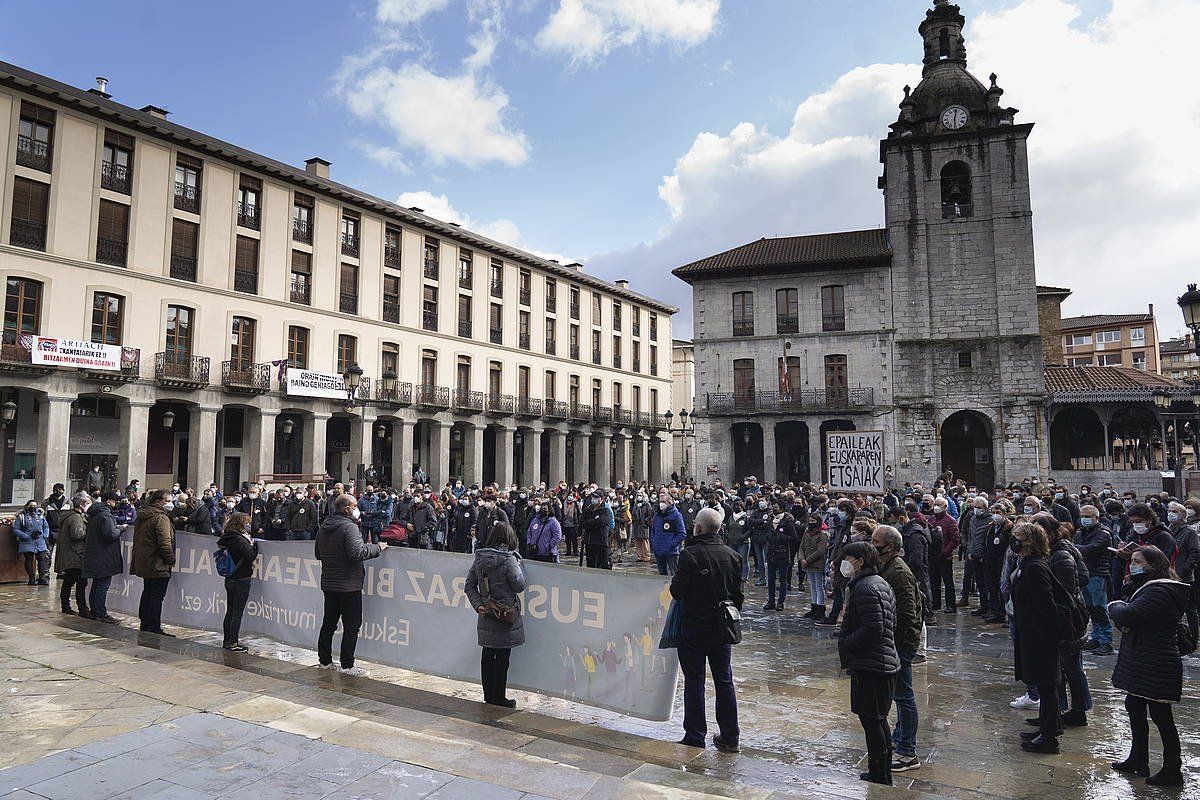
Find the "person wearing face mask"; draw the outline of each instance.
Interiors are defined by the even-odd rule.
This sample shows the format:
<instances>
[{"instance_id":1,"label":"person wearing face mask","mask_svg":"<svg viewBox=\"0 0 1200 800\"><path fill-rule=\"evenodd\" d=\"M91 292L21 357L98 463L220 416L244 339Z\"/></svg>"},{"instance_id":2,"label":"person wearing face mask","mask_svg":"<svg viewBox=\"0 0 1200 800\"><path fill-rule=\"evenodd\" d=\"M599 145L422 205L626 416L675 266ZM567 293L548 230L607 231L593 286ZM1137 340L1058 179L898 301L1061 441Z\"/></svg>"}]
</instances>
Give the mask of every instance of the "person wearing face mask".
<instances>
[{"instance_id":1,"label":"person wearing face mask","mask_svg":"<svg viewBox=\"0 0 1200 800\"><path fill-rule=\"evenodd\" d=\"M1166 555L1169 561L1175 558L1176 550L1176 541L1170 530L1160 522L1159 518L1149 505L1139 503L1127 508L1129 527L1124 544L1119 550L1118 555L1123 559L1122 574L1127 575L1132 552L1139 547L1154 546Z\"/></svg>"},{"instance_id":2,"label":"person wearing face mask","mask_svg":"<svg viewBox=\"0 0 1200 800\"><path fill-rule=\"evenodd\" d=\"M414 493L411 519L408 525L409 534L406 540L409 546L421 549L431 549L438 522L438 516L437 511L426 492Z\"/></svg>"},{"instance_id":3,"label":"person wearing face mask","mask_svg":"<svg viewBox=\"0 0 1200 800\"><path fill-rule=\"evenodd\" d=\"M533 515L527 533L527 551L532 560L558 564L559 560L558 548L562 538L562 531L558 520L551 513L551 505L546 498L538 498L533 504Z\"/></svg>"},{"instance_id":4,"label":"person wearing face mask","mask_svg":"<svg viewBox=\"0 0 1200 800\"><path fill-rule=\"evenodd\" d=\"M227 597L227 607L223 622L223 649L235 652L246 652L247 648L239 643L240 630L244 612L249 596L254 565L258 555L258 545L249 535L247 515L233 513L228 516L217 546L227 551L233 559L235 565L233 573L223 579Z\"/></svg>"},{"instance_id":5,"label":"person wearing face mask","mask_svg":"<svg viewBox=\"0 0 1200 800\"><path fill-rule=\"evenodd\" d=\"M218 533L223 530L225 522L229 515L234 512L238 500L232 496L221 496L215 503L213 509L213 524L214 530Z\"/></svg>"},{"instance_id":6,"label":"person wearing face mask","mask_svg":"<svg viewBox=\"0 0 1200 800\"><path fill-rule=\"evenodd\" d=\"M1006 625L1007 619L1005 605L1007 599L1001 589L1005 560L1010 546L1013 523L1013 510L1011 502L1002 498L988 508L989 525L985 537L985 548L982 563L983 579L986 583L990 604L984 617L985 623Z\"/></svg>"},{"instance_id":7,"label":"person wearing face mask","mask_svg":"<svg viewBox=\"0 0 1200 800\"><path fill-rule=\"evenodd\" d=\"M772 526L773 519L769 506L769 502L759 493L749 494L747 502L753 503L753 509L749 512L749 520L748 524L751 538L751 546L755 564L755 582L757 586L765 586L767 581L767 564L766 549Z\"/></svg>"},{"instance_id":8,"label":"person wearing face mask","mask_svg":"<svg viewBox=\"0 0 1200 800\"><path fill-rule=\"evenodd\" d=\"M900 555L903 544L901 533L891 525L879 525L872 531L871 542L880 556L879 575L887 581L896 598L896 619L894 637L900 664L893 699L897 708L897 723L892 737L895 756L891 764L893 772L902 772L917 769L921 766L917 756L917 735L919 720L915 693L913 687L912 666L916 660L921 641L924 615L921 596L916 580Z\"/></svg>"},{"instance_id":9,"label":"person wearing face mask","mask_svg":"<svg viewBox=\"0 0 1200 800\"><path fill-rule=\"evenodd\" d=\"M119 621L107 613L106 600L112 577L124 571L121 549L121 532L113 512L124 499L117 493L111 492L102 496L101 501L92 503L86 512L87 520L81 573L82 579L91 581L88 599L89 614L92 619L113 625Z\"/></svg>"},{"instance_id":10,"label":"person wearing face mask","mask_svg":"<svg viewBox=\"0 0 1200 800\"><path fill-rule=\"evenodd\" d=\"M1079 519L1080 515L1078 506L1066 491L1065 487L1057 486L1054 490L1049 507L1051 512L1059 521L1071 524L1073 529L1079 527Z\"/></svg>"},{"instance_id":11,"label":"person wearing face mask","mask_svg":"<svg viewBox=\"0 0 1200 800\"><path fill-rule=\"evenodd\" d=\"M782 513L773 517L771 531L766 545L768 570L768 599L763 611L784 610L788 585L788 575L791 570L791 559L793 542L799 537L792 514Z\"/></svg>"},{"instance_id":12,"label":"person wearing face mask","mask_svg":"<svg viewBox=\"0 0 1200 800\"><path fill-rule=\"evenodd\" d=\"M563 492L562 505L562 510L560 522L563 531L566 544L566 554L568 558L581 557L578 532L578 523L580 504L575 492L568 489Z\"/></svg>"},{"instance_id":13,"label":"person wearing face mask","mask_svg":"<svg viewBox=\"0 0 1200 800\"><path fill-rule=\"evenodd\" d=\"M979 593L979 607L971 612L971 616L986 617L992 613L992 599L990 595L991 581L990 576L985 573L984 561L992 522L987 496L977 494L971 499L960 523L960 530L966 542L967 561L964 573L960 606L966 607L969 603L969 586L973 583Z\"/></svg>"},{"instance_id":14,"label":"person wearing face mask","mask_svg":"<svg viewBox=\"0 0 1200 800\"><path fill-rule=\"evenodd\" d=\"M696 516L703 506L699 500L697 499L693 490L689 488L684 493L683 501L679 503L677 507L682 517L686 531L690 535L693 529Z\"/></svg>"},{"instance_id":15,"label":"person wearing face mask","mask_svg":"<svg viewBox=\"0 0 1200 800\"><path fill-rule=\"evenodd\" d=\"M942 599L943 587L945 592L945 606L943 610L947 614L956 614L953 566L953 558L961 540L959 527L953 516L949 513L945 498L939 497L932 504L932 514L925 518L931 529L937 528L940 533L941 545L939 552L931 554L931 566L933 601L934 610L942 609Z\"/></svg>"},{"instance_id":16,"label":"person wearing face mask","mask_svg":"<svg viewBox=\"0 0 1200 800\"><path fill-rule=\"evenodd\" d=\"M525 559L528 555L526 548L526 538L529 526L534 516L533 507L529 500L528 492L521 491L512 495L512 509L509 515L513 521L514 530L518 538L519 555Z\"/></svg>"},{"instance_id":17,"label":"person wearing face mask","mask_svg":"<svg viewBox=\"0 0 1200 800\"><path fill-rule=\"evenodd\" d=\"M358 635L362 622L362 591L365 579L364 561L379 557L388 547L387 542L375 543L364 542L358 524L361 513L353 496L344 493L334 499L332 512L322 523L317 533L314 546L315 557L321 562L321 587L324 597L323 619L318 638L318 660L320 669L338 669L332 659L332 640L339 623L343 626L340 653L340 672L352 676L365 677L368 673L355 665L355 653Z\"/></svg>"},{"instance_id":18,"label":"person wearing face mask","mask_svg":"<svg viewBox=\"0 0 1200 800\"><path fill-rule=\"evenodd\" d=\"M29 585L49 585L50 555L48 542L50 533L50 529L43 510L36 501L30 501L14 519L12 529L17 541L17 553L22 556Z\"/></svg>"},{"instance_id":19,"label":"person wearing face mask","mask_svg":"<svg viewBox=\"0 0 1200 800\"><path fill-rule=\"evenodd\" d=\"M89 495L81 492L72 498L69 510L63 513L60 522L60 539L55 551L55 571L60 581L60 601L62 614L76 614L70 604L71 591L74 586L79 615L86 618L89 614L86 597L87 587L87 580L82 577L82 564L85 547L86 531L86 512L92 501Z\"/></svg>"},{"instance_id":20,"label":"person wearing face mask","mask_svg":"<svg viewBox=\"0 0 1200 800\"><path fill-rule=\"evenodd\" d=\"M1019 549L1019 560L1010 580L1014 642L1014 665L1016 678L1028 685L1036 685L1038 694L1039 724L1036 732L1021 735L1021 748L1026 751L1054 754L1059 752L1059 699L1061 679L1059 614L1054 595L1054 576L1049 563L1050 546L1044 528L1031 522L1021 522L1014 526L1013 539Z\"/></svg>"},{"instance_id":21,"label":"person wearing face mask","mask_svg":"<svg viewBox=\"0 0 1200 800\"><path fill-rule=\"evenodd\" d=\"M826 555L830 538L821 518L818 514L809 514L806 527L802 534L798 554L800 568L805 574L809 585L810 597L810 610L801 618L808 619L824 619L826 613L825 598L825 577Z\"/></svg>"},{"instance_id":22,"label":"person wearing face mask","mask_svg":"<svg viewBox=\"0 0 1200 800\"><path fill-rule=\"evenodd\" d=\"M868 771L859 775L862 780L885 785L892 785L893 736L888 721L901 663L896 647L897 599L889 582L879 575L880 555L870 542L850 542L844 547L838 573L848 582L846 593L846 612L838 642L839 665L850 674L850 711L857 715L863 728L867 746Z\"/></svg>"},{"instance_id":23,"label":"person wearing face mask","mask_svg":"<svg viewBox=\"0 0 1200 800\"><path fill-rule=\"evenodd\" d=\"M1114 624L1122 630L1122 643L1112 677L1113 686L1126 692L1125 705L1130 721L1132 740L1129 756L1123 761L1112 763L1112 769L1130 776L1145 777L1147 786L1184 786L1179 733L1173 715L1172 704L1182 700L1183 673L1178 636L1179 621L1189 606L1190 587L1170 568L1169 559L1154 546L1137 548L1130 555L1130 577L1128 599L1112 601L1107 610ZM1149 729L1147 713L1154 722L1163 745L1163 766L1151 777L1149 767Z\"/></svg>"},{"instance_id":24,"label":"person wearing face mask","mask_svg":"<svg viewBox=\"0 0 1200 800\"><path fill-rule=\"evenodd\" d=\"M264 529L270 520L266 503L260 496L258 485L251 485L246 494L236 506L236 511L245 514L250 517L249 527L253 538L263 538Z\"/></svg>"},{"instance_id":25,"label":"person wearing face mask","mask_svg":"<svg viewBox=\"0 0 1200 800\"><path fill-rule=\"evenodd\" d=\"M659 498L659 506L651 520L650 529L650 548L656 562L659 574L674 576L678 567L680 548L686 538L686 523L681 511L672 503L667 492L661 492Z\"/></svg>"},{"instance_id":26,"label":"person wearing face mask","mask_svg":"<svg viewBox=\"0 0 1200 800\"><path fill-rule=\"evenodd\" d=\"M61 516L71 509L71 503L65 493L65 488L63 484L57 483L53 486L51 494L46 497L41 504L50 532L46 542L52 553L59 538Z\"/></svg>"},{"instance_id":27,"label":"person wearing face mask","mask_svg":"<svg viewBox=\"0 0 1200 800\"><path fill-rule=\"evenodd\" d=\"M650 545L650 527L654 514L655 509L644 490L640 490L630 511L632 521L630 531L631 540L634 548L635 558L638 562L648 562L652 560Z\"/></svg>"},{"instance_id":28,"label":"person wearing face mask","mask_svg":"<svg viewBox=\"0 0 1200 800\"><path fill-rule=\"evenodd\" d=\"M1188 513L1184 504L1171 500L1167 505L1166 523L1175 540L1175 552L1173 568L1181 581L1190 585L1194 581L1197 565L1200 561L1200 539L1195 526L1188 523Z\"/></svg>"},{"instance_id":29,"label":"person wearing face mask","mask_svg":"<svg viewBox=\"0 0 1200 800\"><path fill-rule=\"evenodd\" d=\"M174 505L168 490L155 490L148 493L147 502L139 509L135 524L131 561L131 573L143 579L143 585L139 607L140 630L167 636L174 636L163 630L161 620L162 605L165 598L175 560L175 534L168 515Z\"/></svg>"},{"instance_id":30,"label":"person wearing face mask","mask_svg":"<svg viewBox=\"0 0 1200 800\"><path fill-rule=\"evenodd\" d=\"M1083 505L1080 510L1080 526L1076 531L1074 540L1087 568L1089 579L1083 590L1084 601L1092 624L1089 640L1082 649L1091 651L1096 655L1112 655L1112 627L1106 610L1110 577L1111 552L1108 548L1113 547L1112 533L1102 522L1099 509L1092 505Z\"/></svg>"},{"instance_id":31,"label":"person wearing face mask","mask_svg":"<svg viewBox=\"0 0 1200 800\"><path fill-rule=\"evenodd\" d=\"M832 627L836 626L843 607L844 595L847 579L841 570L840 564L844 548L853 541L853 522L857 509L853 501L843 498L836 503L828 518L829 536L829 546L826 573L832 584L833 590L829 613L824 619L817 620L816 625L824 627Z\"/></svg>"},{"instance_id":32,"label":"person wearing face mask","mask_svg":"<svg viewBox=\"0 0 1200 800\"><path fill-rule=\"evenodd\" d=\"M609 539L609 532L612 526L612 515L604 501L604 493L598 488L588 496L580 515L580 527L586 558L586 566L593 568L608 569L612 568L608 545Z\"/></svg>"},{"instance_id":33,"label":"person wearing face mask","mask_svg":"<svg viewBox=\"0 0 1200 800\"><path fill-rule=\"evenodd\" d=\"M304 541L313 539L319 524L317 507L314 501L302 492L297 492L292 500L283 511L286 525L286 540L291 541Z\"/></svg>"},{"instance_id":34,"label":"person wearing face mask","mask_svg":"<svg viewBox=\"0 0 1200 800\"><path fill-rule=\"evenodd\" d=\"M360 522L361 534L365 542L379 543L379 534L384 526L384 518L382 514L381 502L373 484L368 483L364 491L359 497L357 503L360 514ZM391 518L389 513L387 518Z\"/></svg>"},{"instance_id":35,"label":"person wearing face mask","mask_svg":"<svg viewBox=\"0 0 1200 800\"><path fill-rule=\"evenodd\" d=\"M185 526L185 532L207 535L213 535L213 522L211 504L211 496L198 500L193 496L189 496L185 506L187 511Z\"/></svg>"},{"instance_id":36,"label":"person wearing face mask","mask_svg":"<svg viewBox=\"0 0 1200 800\"><path fill-rule=\"evenodd\" d=\"M746 510L744 502L740 499L735 499L732 504L732 512L726 520L726 544L737 553L742 560L742 581L748 581L750 565L749 557L751 532L749 515Z\"/></svg>"}]
</instances>

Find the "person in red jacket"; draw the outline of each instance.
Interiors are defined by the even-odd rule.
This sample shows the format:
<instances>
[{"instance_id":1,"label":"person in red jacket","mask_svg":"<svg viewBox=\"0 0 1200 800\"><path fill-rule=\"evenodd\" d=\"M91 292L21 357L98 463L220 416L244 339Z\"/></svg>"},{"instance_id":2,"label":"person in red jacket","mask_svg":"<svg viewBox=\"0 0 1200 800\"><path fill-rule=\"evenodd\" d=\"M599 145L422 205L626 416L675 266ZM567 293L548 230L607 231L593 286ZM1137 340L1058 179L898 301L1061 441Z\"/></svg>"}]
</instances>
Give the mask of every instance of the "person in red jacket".
<instances>
[{"instance_id":1,"label":"person in red jacket","mask_svg":"<svg viewBox=\"0 0 1200 800\"><path fill-rule=\"evenodd\" d=\"M960 534L958 525L954 517L947 512L947 500L939 495L933 502L933 513L925 516L925 520L931 529L936 527L941 533L941 546L939 552L930 554L930 568L934 611L942 607L941 597L944 586L946 598L944 611L948 614L956 613L953 568L954 557L960 543Z\"/></svg>"}]
</instances>

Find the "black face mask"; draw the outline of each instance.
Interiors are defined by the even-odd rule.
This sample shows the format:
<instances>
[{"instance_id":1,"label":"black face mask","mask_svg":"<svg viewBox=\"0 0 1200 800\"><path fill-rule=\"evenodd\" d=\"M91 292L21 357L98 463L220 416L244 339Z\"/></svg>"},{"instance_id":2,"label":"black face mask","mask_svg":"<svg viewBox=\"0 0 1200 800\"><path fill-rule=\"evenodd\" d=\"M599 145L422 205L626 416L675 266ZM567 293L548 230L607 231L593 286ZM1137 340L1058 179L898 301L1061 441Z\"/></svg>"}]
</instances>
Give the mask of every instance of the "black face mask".
<instances>
[{"instance_id":1,"label":"black face mask","mask_svg":"<svg viewBox=\"0 0 1200 800\"><path fill-rule=\"evenodd\" d=\"M1022 543L1014 538L1010 543L1010 548L1012 552L1019 555L1022 547Z\"/></svg>"}]
</instances>

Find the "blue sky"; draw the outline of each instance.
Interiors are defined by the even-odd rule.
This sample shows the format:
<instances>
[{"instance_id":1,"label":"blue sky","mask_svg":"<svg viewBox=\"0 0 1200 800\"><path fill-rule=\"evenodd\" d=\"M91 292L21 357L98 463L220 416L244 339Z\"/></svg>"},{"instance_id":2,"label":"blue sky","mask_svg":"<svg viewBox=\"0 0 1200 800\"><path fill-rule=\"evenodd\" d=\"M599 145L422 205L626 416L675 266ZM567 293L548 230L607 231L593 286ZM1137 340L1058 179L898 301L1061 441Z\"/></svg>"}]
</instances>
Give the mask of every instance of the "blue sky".
<instances>
[{"instance_id":1,"label":"blue sky","mask_svg":"<svg viewBox=\"0 0 1200 800\"><path fill-rule=\"evenodd\" d=\"M876 144L894 115L901 85L919 81L920 42L915 30L927 6L918 0L827 2L796 0L363 0L347 4L301 0L293 3L82 3L8 4L0 58L81 87L105 74L115 99L135 107L151 103L169 108L173 120L293 164L317 154L333 162L333 178L391 200L400 198L535 251L581 260L604 278L631 278L635 288L686 306L688 289L667 274L676 265L761 236L874 226L882 222ZM1078 289L1067 312L1139 310L1148 302L1169 303L1184 281L1184 260L1155 253L1160 286L1115 294L1093 284L1097 273L1117 280L1144 241L1111 241L1113 221L1095 220L1092 213L1115 214L1106 186L1154 192L1152 142L1114 135L1099 142L1079 115L1079 83L1105 80L1104 68L1159 72L1139 32L1121 21L1156 18L1159 39L1196 22L1196 0L990 0L964 3L971 68L981 79L995 68L1022 120L1040 123L1032 141L1039 278ZM1110 168L1086 206L1062 201L1063 187L1085 172L1093 183ZM1189 156L1170 188L1172 203L1191 202L1198 164ZM1158 235L1173 243L1196 218L1180 213ZM1176 136L1194 134L1200 115L1180 107ZM1075 134L1084 133L1099 161L1072 152ZM1187 49L1163 40L1160 55L1186 63Z\"/></svg>"}]
</instances>

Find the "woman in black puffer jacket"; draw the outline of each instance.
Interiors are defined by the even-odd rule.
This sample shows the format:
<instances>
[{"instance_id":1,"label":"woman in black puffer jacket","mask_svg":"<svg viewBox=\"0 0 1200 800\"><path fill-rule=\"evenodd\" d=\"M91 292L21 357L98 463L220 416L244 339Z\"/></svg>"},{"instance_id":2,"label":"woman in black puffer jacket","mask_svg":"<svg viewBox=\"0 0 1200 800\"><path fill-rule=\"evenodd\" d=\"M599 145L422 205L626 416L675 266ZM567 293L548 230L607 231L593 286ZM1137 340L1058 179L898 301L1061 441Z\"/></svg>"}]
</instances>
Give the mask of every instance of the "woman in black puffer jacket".
<instances>
[{"instance_id":1,"label":"woman in black puffer jacket","mask_svg":"<svg viewBox=\"0 0 1200 800\"><path fill-rule=\"evenodd\" d=\"M1053 575L1068 593L1076 597L1085 606L1080 587L1088 585L1089 575L1082 554L1073 543L1074 527L1071 523L1060 523L1052 515L1044 513L1036 516L1033 520L1046 530L1051 549L1050 565ZM1060 725L1073 726L1087 725L1086 714L1092 707L1092 700L1082 662L1082 641L1064 643L1061 647L1061 664L1063 681L1069 689L1070 709L1060 716Z\"/></svg>"},{"instance_id":2,"label":"woman in black puffer jacket","mask_svg":"<svg viewBox=\"0 0 1200 800\"><path fill-rule=\"evenodd\" d=\"M1107 610L1113 622L1122 632L1121 645L1112 678L1113 687L1127 691L1125 705L1130 717L1132 736L1131 752L1125 761L1111 764L1116 771L1141 776L1149 775L1148 731L1147 712L1154 721L1163 743L1163 765L1160 771L1146 780L1147 784L1159 786L1183 786L1180 739L1173 717L1172 704L1181 700L1183 676L1177 633L1179 621L1187 605L1190 587L1178 579L1165 555L1157 547L1147 546L1133 551L1130 563L1129 601L1111 601Z\"/></svg>"},{"instance_id":3,"label":"woman in black puffer jacket","mask_svg":"<svg viewBox=\"0 0 1200 800\"><path fill-rule=\"evenodd\" d=\"M896 600L891 586L877 572L880 563L878 551L868 542L851 542L844 547L839 572L851 582L847 588L846 612L838 644L840 664L851 676L851 711L857 715L863 727L868 750L868 772L860 774L860 779L891 786L892 736L888 721L900 660L895 646Z\"/></svg>"}]
</instances>

